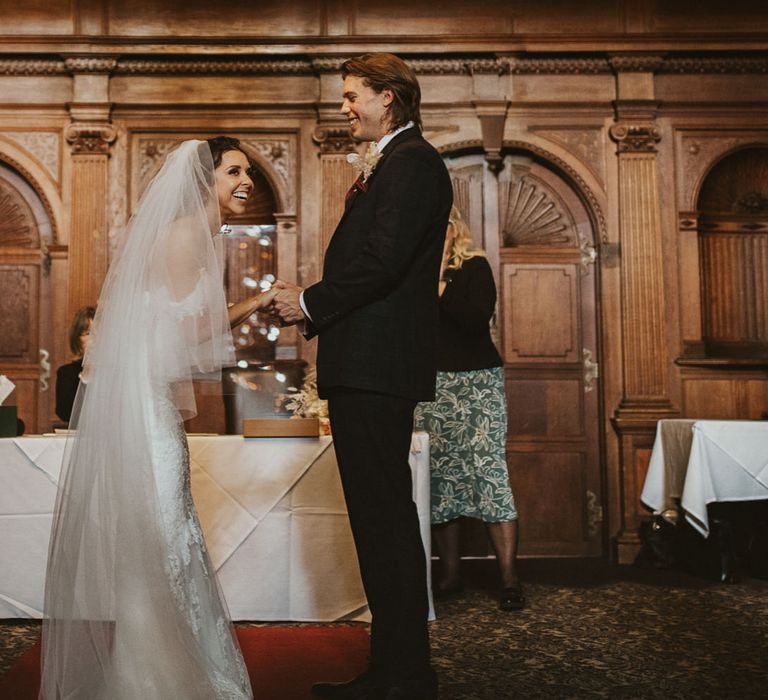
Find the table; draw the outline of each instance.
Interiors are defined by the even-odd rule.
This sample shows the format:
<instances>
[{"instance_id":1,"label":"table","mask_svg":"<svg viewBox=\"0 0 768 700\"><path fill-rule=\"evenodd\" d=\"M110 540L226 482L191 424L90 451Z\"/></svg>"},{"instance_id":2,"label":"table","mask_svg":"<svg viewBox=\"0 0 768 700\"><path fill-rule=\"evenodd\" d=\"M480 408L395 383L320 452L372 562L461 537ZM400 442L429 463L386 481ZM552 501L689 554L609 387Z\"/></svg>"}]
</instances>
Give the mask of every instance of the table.
<instances>
[{"instance_id":1,"label":"table","mask_svg":"<svg viewBox=\"0 0 768 700\"><path fill-rule=\"evenodd\" d=\"M244 438L240 436L189 436L192 490L211 557L233 619L319 621L346 619L370 619L348 521L331 438ZM42 618L45 567L52 516L65 437L0 438L0 618ZM430 552L429 487L429 445L427 433L413 433L410 459L416 500L426 552ZM430 597L430 620L435 618Z\"/></svg>"},{"instance_id":2,"label":"table","mask_svg":"<svg viewBox=\"0 0 768 700\"><path fill-rule=\"evenodd\" d=\"M655 440L641 498L657 515L677 511L677 498L687 520L706 538L710 531L707 509L708 503L730 501L750 501L768 499L768 421L661 420L658 424Z\"/></svg>"}]
</instances>

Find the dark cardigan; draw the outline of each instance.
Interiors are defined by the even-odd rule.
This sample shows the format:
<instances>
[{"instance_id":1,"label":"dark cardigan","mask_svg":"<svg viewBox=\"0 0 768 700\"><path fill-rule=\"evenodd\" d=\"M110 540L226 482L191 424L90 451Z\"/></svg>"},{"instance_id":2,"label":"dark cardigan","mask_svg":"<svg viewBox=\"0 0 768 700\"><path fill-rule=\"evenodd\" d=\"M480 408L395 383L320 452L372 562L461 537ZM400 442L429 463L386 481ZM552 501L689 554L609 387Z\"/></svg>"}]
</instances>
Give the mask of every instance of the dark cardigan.
<instances>
[{"instance_id":1,"label":"dark cardigan","mask_svg":"<svg viewBox=\"0 0 768 700\"><path fill-rule=\"evenodd\" d=\"M464 371L502 366L503 362L491 338L489 325L496 303L496 289L491 269L485 257L476 256L465 261L460 269L446 271L444 277L448 282L440 300L438 367L439 371Z\"/></svg>"}]
</instances>

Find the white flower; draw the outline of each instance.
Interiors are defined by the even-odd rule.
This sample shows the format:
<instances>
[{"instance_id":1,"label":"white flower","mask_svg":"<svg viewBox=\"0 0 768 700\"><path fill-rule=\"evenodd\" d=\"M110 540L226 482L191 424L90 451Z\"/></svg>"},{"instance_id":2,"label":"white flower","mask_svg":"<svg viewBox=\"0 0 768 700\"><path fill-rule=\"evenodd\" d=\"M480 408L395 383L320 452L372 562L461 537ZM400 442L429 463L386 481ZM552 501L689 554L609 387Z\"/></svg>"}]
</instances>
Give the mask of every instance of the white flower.
<instances>
[{"instance_id":1,"label":"white flower","mask_svg":"<svg viewBox=\"0 0 768 700\"><path fill-rule=\"evenodd\" d=\"M316 368L311 366L306 372L302 388L300 391L286 395L281 393L280 398L288 400L284 406L297 417L303 417L307 418L311 417L326 418L328 415L327 401L323 400L318 397L317 389Z\"/></svg>"},{"instance_id":2,"label":"white flower","mask_svg":"<svg viewBox=\"0 0 768 700\"><path fill-rule=\"evenodd\" d=\"M347 155L347 162L351 164L355 170L359 172L362 176L362 182L366 182L374 170L382 154L379 150L376 142L372 140L369 144L363 157L356 153L351 153Z\"/></svg>"}]
</instances>

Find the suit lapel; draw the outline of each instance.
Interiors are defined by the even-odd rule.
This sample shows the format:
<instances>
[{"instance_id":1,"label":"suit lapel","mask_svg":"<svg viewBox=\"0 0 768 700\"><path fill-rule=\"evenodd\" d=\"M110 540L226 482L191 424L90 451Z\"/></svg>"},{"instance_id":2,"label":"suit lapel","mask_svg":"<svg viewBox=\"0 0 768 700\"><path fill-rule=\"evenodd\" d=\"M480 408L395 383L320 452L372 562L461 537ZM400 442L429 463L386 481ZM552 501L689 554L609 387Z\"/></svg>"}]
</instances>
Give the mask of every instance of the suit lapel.
<instances>
[{"instance_id":1,"label":"suit lapel","mask_svg":"<svg viewBox=\"0 0 768 700\"><path fill-rule=\"evenodd\" d=\"M371 185L372 181L380 170L389 156L396 148L401 143L409 139L420 135L418 127L414 126L400 133L396 136L386 145L376 166L366 182L367 186L365 192ZM337 227L344 219L347 213L352 207L355 201L364 191L357 189L346 199L344 211Z\"/></svg>"}]
</instances>

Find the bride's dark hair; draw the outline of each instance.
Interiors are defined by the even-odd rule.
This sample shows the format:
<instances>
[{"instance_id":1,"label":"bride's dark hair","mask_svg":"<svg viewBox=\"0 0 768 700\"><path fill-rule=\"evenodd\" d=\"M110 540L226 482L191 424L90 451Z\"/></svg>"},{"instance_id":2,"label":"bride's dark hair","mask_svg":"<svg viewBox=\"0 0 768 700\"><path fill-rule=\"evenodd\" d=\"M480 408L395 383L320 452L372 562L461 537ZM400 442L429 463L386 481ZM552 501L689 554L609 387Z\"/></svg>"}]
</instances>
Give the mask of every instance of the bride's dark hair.
<instances>
[{"instance_id":1,"label":"bride's dark hair","mask_svg":"<svg viewBox=\"0 0 768 700\"><path fill-rule=\"evenodd\" d=\"M232 151L239 151L245 155L249 163L249 169L248 173L251 178L258 169L255 162L249 154L243 147L237 138L224 136L218 136L206 140L210 149L213 160L214 169L220 166L224 152Z\"/></svg>"}]
</instances>

